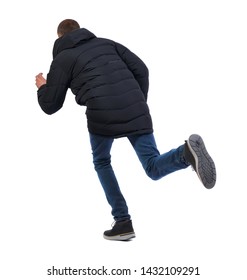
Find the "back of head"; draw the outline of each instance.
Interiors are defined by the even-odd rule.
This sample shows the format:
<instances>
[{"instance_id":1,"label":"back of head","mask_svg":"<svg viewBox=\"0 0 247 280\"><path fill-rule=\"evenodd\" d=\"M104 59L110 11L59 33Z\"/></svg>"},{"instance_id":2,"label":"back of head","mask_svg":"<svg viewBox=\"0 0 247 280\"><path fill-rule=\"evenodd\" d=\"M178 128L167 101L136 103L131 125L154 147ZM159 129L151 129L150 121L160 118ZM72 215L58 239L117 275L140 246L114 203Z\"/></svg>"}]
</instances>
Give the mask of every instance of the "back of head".
<instances>
[{"instance_id":1,"label":"back of head","mask_svg":"<svg viewBox=\"0 0 247 280\"><path fill-rule=\"evenodd\" d=\"M80 28L80 26L77 21L76 21L72 19L66 19L61 22L60 23L57 28L57 33L59 37L60 37L72 31Z\"/></svg>"}]
</instances>

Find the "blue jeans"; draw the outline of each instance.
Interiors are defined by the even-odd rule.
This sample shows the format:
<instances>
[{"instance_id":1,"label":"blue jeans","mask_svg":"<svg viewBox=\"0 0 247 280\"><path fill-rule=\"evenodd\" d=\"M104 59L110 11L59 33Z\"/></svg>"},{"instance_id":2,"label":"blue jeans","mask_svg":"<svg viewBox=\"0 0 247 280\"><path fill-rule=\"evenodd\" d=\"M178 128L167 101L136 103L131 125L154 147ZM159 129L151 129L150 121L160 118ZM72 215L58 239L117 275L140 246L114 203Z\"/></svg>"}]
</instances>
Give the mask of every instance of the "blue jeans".
<instances>
[{"instance_id":1,"label":"blue jeans","mask_svg":"<svg viewBox=\"0 0 247 280\"><path fill-rule=\"evenodd\" d=\"M90 139L92 150L94 166L99 178L101 184L104 190L107 200L111 207L113 216L116 221L126 220L131 218L128 212L128 208L124 197L121 191L117 180L111 165L111 157L110 153L114 138L91 134L90 135ZM168 152L161 155L160 154L157 148L153 134L146 134L142 135L127 136L134 149L147 175L153 180L157 180L171 173L188 167L190 165L185 162L183 155L184 145L179 146L177 149L173 149Z\"/></svg>"}]
</instances>

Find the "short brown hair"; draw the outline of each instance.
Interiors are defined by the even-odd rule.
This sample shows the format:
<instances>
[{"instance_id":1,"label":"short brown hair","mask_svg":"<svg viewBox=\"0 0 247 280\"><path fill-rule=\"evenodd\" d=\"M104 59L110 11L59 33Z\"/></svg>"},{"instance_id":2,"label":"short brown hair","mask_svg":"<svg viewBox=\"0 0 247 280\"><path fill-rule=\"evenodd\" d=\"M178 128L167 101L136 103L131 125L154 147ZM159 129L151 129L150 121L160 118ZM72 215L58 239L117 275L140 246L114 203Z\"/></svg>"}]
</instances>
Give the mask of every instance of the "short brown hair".
<instances>
[{"instance_id":1,"label":"short brown hair","mask_svg":"<svg viewBox=\"0 0 247 280\"><path fill-rule=\"evenodd\" d=\"M57 28L57 34L60 36L62 36L72 31L80 28L80 26L77 21L76 21L72 19L66 19L61 22L60 23Z\"/></svg>"}]
</instances>

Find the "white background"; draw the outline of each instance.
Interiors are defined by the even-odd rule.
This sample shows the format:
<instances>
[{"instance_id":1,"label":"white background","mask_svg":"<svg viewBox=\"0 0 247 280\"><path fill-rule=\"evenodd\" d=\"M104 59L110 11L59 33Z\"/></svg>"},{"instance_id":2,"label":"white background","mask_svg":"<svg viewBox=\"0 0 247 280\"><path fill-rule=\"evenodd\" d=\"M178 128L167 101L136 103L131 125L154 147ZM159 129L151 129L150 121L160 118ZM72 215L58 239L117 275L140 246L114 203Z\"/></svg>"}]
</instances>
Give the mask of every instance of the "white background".
<instances>
[{"instance_id":1,"label":"white background","mask_svg":"<svg viewBox=\"0 0 247 280\"><path fill-rule=\"evenodd\" d=\"M0 278L5 280L12 279L79 279L84 277L47 276L47 269L52 267L99 268L103 265L109 268L128 268L138 271L131 276L118 278L146 279L162 279L166 276L140 276L140 268L152 266L198 266L202 275L187 278L205 280L212 279L246 279L246 253L247 249L246 232L246 105L247 45L246 33L247 22L245 1L210 0L204 1L95 1L13 1L9 0L1 8L1 52L1 79L0 112L1 116L0 159L1 166L0 189L0 247L1 261ZM40 72L47 73L52 59L52 49L58 23L66 18L72 18L99 37L110 38L125 45L144 60L150 71L150 88L148 101L153 118L156 139L160 152L165 152L180 145L192 133L198 133L202 135L217 167L217 184L213 190L205 190L190 168L170 175L157 182L151 181L145 174L134 152L126 139L120 139L115 142L112 152L112 162L122 190L128 202L137 238L130 242L110 242L102 238L103 231L110 228L112 221L110 210L93 167L84 108L77 105L72 94L68 91L64 107L56 114L49 116L42 112L37 102L35 76ZM167 279L188 279L174 276ZM95 276L91 279L106 279Z\"/></svg>"}]
</instances>

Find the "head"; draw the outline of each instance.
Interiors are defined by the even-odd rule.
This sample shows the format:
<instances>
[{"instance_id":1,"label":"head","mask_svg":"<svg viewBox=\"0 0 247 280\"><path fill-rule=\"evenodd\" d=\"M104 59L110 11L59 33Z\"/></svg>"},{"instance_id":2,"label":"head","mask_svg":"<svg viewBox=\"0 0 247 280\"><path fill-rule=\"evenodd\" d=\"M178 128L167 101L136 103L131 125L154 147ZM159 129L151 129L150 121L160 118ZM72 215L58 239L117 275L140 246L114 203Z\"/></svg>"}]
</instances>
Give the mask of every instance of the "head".
<instances>
[{"instance_id":1,"label":"head","mask_svg":"<svg viewBox=\"0 0 247 280\"><path fill-rule=\"evenodd\" d=\"M66 19L61 22L60 23L57 28L57 33L58 37L60 37L72 31L80 28L80 26L75 20L71 19Z\"/></svg>"}]
</instances>

